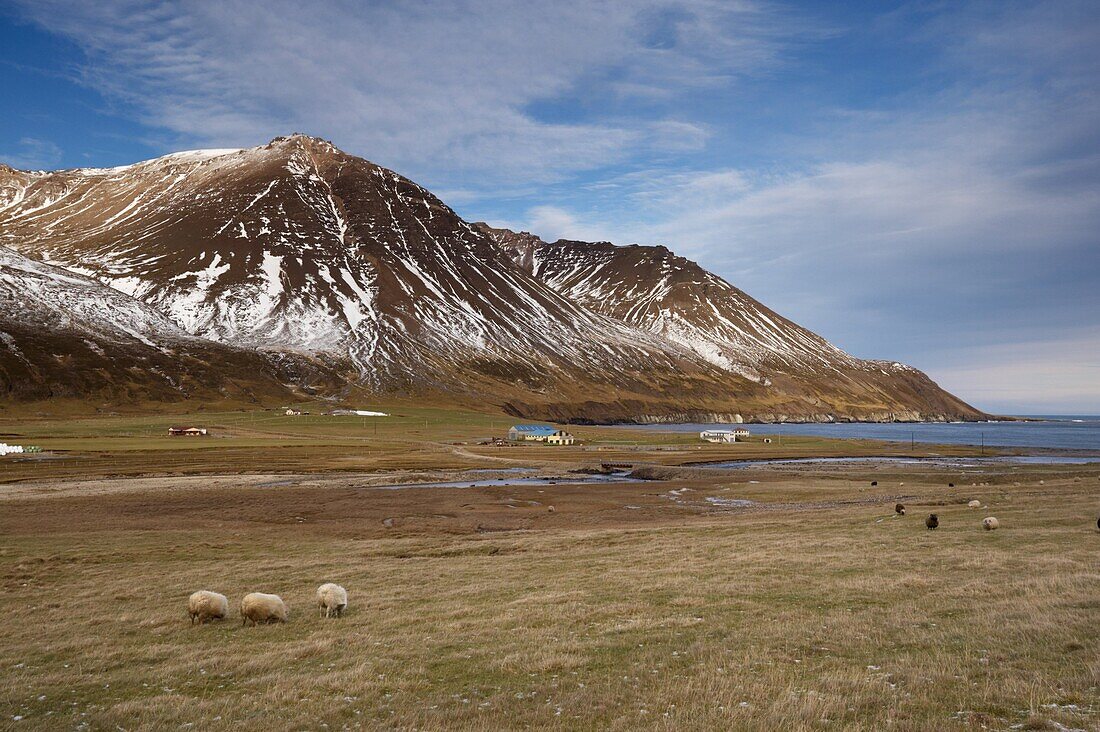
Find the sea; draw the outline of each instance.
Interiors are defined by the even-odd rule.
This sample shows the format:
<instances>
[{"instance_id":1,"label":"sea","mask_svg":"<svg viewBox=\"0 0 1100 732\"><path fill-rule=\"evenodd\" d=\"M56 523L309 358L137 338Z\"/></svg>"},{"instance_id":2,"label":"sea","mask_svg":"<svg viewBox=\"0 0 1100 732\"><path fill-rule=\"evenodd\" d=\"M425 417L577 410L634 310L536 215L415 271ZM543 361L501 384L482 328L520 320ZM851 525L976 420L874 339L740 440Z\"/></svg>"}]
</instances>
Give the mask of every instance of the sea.
<instances>
[{"instance_id":1,"label":"sea","mask_svg":"<svg viewBox=\"0 0 1100 732\"><path fill-rule=\"evenodd\" d=\"M1060 450L1088 451L1100 455L1100 415L1022 415L1027 421L1003 422L913 423L864 423L752 424L744 425L755 435L777 436L788 435L807 435L837 438L887 440L908 443L913 442L997 447L1038 448ZM675 432L695 432L720 426L712 424L662 424L637 426L642 429Z\"/></svg>"}]
</instances>

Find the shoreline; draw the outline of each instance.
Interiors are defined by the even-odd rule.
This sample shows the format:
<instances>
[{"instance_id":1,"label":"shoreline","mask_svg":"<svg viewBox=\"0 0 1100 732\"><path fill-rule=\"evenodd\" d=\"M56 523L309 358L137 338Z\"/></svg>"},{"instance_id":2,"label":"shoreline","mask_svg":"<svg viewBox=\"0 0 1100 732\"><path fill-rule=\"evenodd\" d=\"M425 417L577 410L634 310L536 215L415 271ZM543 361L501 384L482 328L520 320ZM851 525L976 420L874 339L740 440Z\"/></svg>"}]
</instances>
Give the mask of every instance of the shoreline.
<instances>
[{"instance_id":1,"label":"shoreline","mask_svg":"<svg viewBox=\"0 0 1100 732\"><path fill-rule=\"evenodd\" d=\"M756 443L772 437L773 443L796 437L814 437L841 441L860 440L881 443L895 450L915 451L918 444L924 452L937 445L943 448L972 450L975 456L1005 454L1044 456L1087 457L1100 455L1100 417L1068 415L1057 418L1034 416L1011 421L882 423L878 422L780 422L758 423L670 423L639 425L618 425L624 431L685 436L706 429L744 427L752 426L749 437L737 444Z\"/></svg>"}]
</instances>

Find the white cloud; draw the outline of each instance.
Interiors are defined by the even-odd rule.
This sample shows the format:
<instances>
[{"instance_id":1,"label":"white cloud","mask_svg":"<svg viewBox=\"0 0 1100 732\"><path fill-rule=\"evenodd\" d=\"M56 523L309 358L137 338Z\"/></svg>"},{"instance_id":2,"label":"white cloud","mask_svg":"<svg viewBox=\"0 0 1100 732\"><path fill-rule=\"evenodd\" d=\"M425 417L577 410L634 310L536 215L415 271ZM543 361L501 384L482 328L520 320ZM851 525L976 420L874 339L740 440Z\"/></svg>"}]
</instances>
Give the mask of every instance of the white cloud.
<instances>
[{"instance_id":1,"label":"white cloud","mask_svg":"<svg viewBox=\"0 0 1100 732\"><path fill-rule=\"evenodd\" d=\"M1062 338L1022 342L959 351L951 355L956 364L938 369L935 374L942 386L960 394L965 394L983 408L998 413L1034 414L1046 411L1065 414L1100 414L1100 328L1089 328Z\"/></svg>"},{"instance_id":2,"label":"white cloud","mask_svg":"<svg viewBox=\"0 0 1100 732\"><path fill-rule=\"evenodd\" d=\"M647 125L648 141L650 147L666 152L683 152L702 150L712 133L705 126L689 122L673 120L661 120Z\"/></svg>"},{"instance_id":3,"label":"white cloud","mask_svg":"<svg viewBox=\"0 0 1100 732\"><path fill-rule=\"evenodd\" d=\"M750 169L644 170L586 186L589 195L556 202L552 220L534 210L522 223L538 234L544 219L554 232L595 230L611 241L662 244L693 258L776 309L860 356L904 359L957 387L964 399L986 369L999 382L989 408L1006 401L1014 379L1020 392L1070 403L1075 397L1095 406L1092 367L1053 364L1033 371L1046 381L1040 386L1027 373L1043 356L1017 368L1017 355L1083 326L1100 326L1100 158L1100 99L1094 79L1100 78L1100 48L1083 42L1087 34L1069 33L1077 42L1058 41L1066 63L1044 62L1037 79L1029 72L1001 75L1014 61L991 62L989 43L982 45L980 64L967 51L947 54L957 66L971 64L992 71L961 70L951 87L890 100L894 108L834 111L823 116L812 137L790 143L806 162L786 170ZM998 49L1011 56L1008 25L998 22ZM1022 38L1030 32L1019 16L1011 32ZM951 354L971 354L972 363L961 366ZM1100 351L1095 335L1076 342ZM991 362L998 354L1013 361Z\"/></svg>"},{"instance_id":4,"label":"white cloud","mask_svg":"<svg viewBox=\"0 0 1100 732\"><path fill-rule=\"evenodd\" d=\"M24 137L19 140L15 149L8 151L0 151L0 161L18 169L48 169L56 166L62 158L63 152L61 148L51 141L30 137Z\"/></svg>"},{"instance_id":5,"label":"white cloud","mask_svg":"<svg viewBox=\"0 0 1100 732\"><path fill-rule=\"evenodd\" d=\"M547 205L532 207L521 222L501 221L490 222L494 226L511 229L517 231L528 231L536 233L545 240L553 242L559 239L586 241L603 241L610 240L610 232L596 225L582 221L574 214L560 207Z\"/></svg>"},{"instance_id":6,"label":"white cloud","mask_svg":"<svg viewBox=\"0 0 1100 732\"><path fill-rule=\"evenodd\" d=\"M774 65L786 30L772 25L754 1L644 0L629 3L577 0L541 4L514 1L395 3L325 2L304 6L291 0L252 0L230 3L208 0L169 4L127 0L87 3L68 0L27 0L23 11L45 28L69 36L86 49L92 62L85 71L86 82L135 107L148 124L169 131L190 145L249 145L293 130L326 136L349 150L412 174L430 169L434 177L474 173L497 184L548 179L621 161L639 150L695 151L706 142L707 129L689 120L646 120L627 115L602 119L598 111L607 99L659 94L673 98L684 88L723 82ZM565 98L594 110L589 120L543 121L530 106Z\"/></svg>"}]
</instances>

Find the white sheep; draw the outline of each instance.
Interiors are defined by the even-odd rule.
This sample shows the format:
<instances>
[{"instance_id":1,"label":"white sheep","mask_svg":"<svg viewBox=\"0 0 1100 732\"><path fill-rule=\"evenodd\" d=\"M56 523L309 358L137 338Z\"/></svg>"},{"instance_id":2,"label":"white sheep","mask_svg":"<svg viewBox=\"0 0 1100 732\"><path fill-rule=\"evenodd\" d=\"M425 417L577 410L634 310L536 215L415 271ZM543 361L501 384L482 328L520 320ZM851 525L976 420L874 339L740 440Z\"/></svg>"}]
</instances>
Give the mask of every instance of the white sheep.
<instances>
[{"instance_id":1,"label":"white sheep","mask_svg":"<svg viewBox=\"0 0 1100 732\"><path fill-rule=\"evenodd\" d=\"M983 519L982 524L983 528L988 531L996 530L999 526L999 522L997 518L991 516Z\"/></svg>"},{"instance_id":2,"label":"white sheep","mask_svg":"<svg viewBox=\"0 0 1100 732\"><path fill-rule=\"evenodd\" d=\"M976 508L980 508L982 503L978 500L972 500L968 502L968 507L973 509Z\"/></svg>"},{"instance_id":3,"label":"white sheep","mask_svg":"<svg viewBox=\"0 0 1100 732\"><path fill-rule=\"evenodd\" d=\"M254 592L248 594L241 600L240 613L242 617L242 626L251 621L253 626L259 623L287 622L289 618L289 609L282 599L277 595Z\"/></svg>"},{"instance_id":4,"label":"white sheep","mask_svg":"<svg viewBox=\"0 0 1100 732\"><path fill-rule=\"evenodd\" d=\"M190 595L188 602L188 612L192 626L197 620L200 625L214 619L221 620L228 616L228 601L225 595L206 590L199 590Z\"/></svg>"},{"instance_id":5,"label":"white sheep","mask_svg":"<svg viewBox=\"0 0 1100 732\"><path fill-rule=\"evenodd\" d=\"M348 604L348 596L345 588L334 583L325 583L317 588L316 595L320 615L327 618L332 616L341 617Z\"/></svg>"}]
</instances>

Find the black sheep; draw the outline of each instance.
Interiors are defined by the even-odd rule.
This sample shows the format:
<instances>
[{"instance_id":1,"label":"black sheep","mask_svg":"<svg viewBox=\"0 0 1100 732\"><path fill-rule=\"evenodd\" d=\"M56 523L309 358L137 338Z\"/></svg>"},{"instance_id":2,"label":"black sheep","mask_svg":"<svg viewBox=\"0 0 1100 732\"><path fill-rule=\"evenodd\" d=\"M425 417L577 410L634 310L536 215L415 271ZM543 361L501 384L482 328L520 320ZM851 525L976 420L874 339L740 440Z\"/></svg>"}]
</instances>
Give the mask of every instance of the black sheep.
<instances>
[{"instance_id":1,"label":"black sheep","mask_svg":"<svg viewBox=\"0 0 1100 732\"><path fill-rule=\"evenodd\" d=\"M875 488L878 484L878 482L876 481L872 481L870 485Z\"/></svg>"},{"instance_id":2,"label":"black sheep","mask_svg":"<svg viewBox=\"0 0 1100 732\"><path fill-rule=\"evenodd\" d=\"M905 508L903 504L897 502L895 509L896 514L901 515L905 515Z\"/></svg>"},{"instance_id":3,"label":"black sheep","mask_svg":"<svg viewBox=\"0 0 1100 732\"><path fill-rule=\"evenodd\" d=\"M939 524L938 516L934 513L929 515L925 522L926 526L929 530L936 530Z\"/></svg>"}]
</instances>

